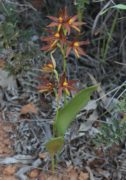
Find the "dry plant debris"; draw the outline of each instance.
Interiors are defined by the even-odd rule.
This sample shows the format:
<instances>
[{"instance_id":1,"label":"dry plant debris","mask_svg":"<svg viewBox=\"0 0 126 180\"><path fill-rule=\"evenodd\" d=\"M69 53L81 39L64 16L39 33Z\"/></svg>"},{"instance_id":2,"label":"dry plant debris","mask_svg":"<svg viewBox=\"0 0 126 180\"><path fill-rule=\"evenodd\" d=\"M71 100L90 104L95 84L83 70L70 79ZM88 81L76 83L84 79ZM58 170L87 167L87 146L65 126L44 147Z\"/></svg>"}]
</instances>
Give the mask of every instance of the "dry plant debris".
<instances>
[{"instance_id":1,"label":"dry plant debris","mask_svg":"<svg viewBox=\"0 0 126 180\"><path fill-rule=\"evenodd\" d=\"M20 113L23 114L32 113L36 114L37 112L37 110L34 104L30 103L25 105L21 108L21 109Z\"/></svg>"},{"instance_id":2,"label":"dry plant debris","mask_svg":"<svg viewBox=\"0 0 126 180\"><path fill-rule=\"evenodd\" d=\"M5 60L1 58L0 61L0 69L3 69L5 66Z\"/></svg>"},{"instance_id":3,"label":"dry plant debris","mask_svg":"<svg viewBox=\"0 0 126 180\"><path fill-rule=\"evenodd\" d=\"M40 180L80 180L93 179L104 180L102 179L122 180L126 179L126 151L125 136L126 132L124 130L124 139L120 139L119 144L114 144L109 148L105 146L96 147L92 141L93 136L98 133L102 122L107 125L112 122L111 120L113 116L117 121L114 122L120 122L121 118L117 116L125 113L126 103L122 103L117 113L114 105L122 99L126 99L125 91L126 83L126 47L125 40L126 34L125 11L112 9L102 16L98 13L105 8L110 7L115 3L125 3L125 0L117 1L97 1L97 3L87 1L83 6L77 7L83 0L69 1L55 1L50 0L46 1L34 0L30 1L31 3L24 1L21 4L19 0L9 1L0 1L5 4L5 8L6 12L0 9L0 27L5 28L4 31L0 31L0 110L2 119L0 119L0 155L4 163L7 157L12 162L17 156L11 156L15 154L10 147L12 144L17 154L25 154L25 163L30 165L36 160L34 156L39 159L42 164L38 167L31 169L28 165L27 169L22 169L25 165L21 166L8 164L0 164L0 180L17 180L13 174L18 172L24 175L31 180L37 178ZM79 79L81 83L81 88L96 82L100 83L100 88L94 96L97 100L100 96L101 100L89 105L87 109L83 109L76 119L72 126L66 134L66 143L60 155L58 163L67 163L68 160L74 167L67 167L59 176L49 173L50 161L48 154L45 151L44 144L51 136L51 129L56 107L52 97L48 96L40 96L35 92L39 82L37 78L40 74L39 69L44 63L46 65L45 54L40 53L39 49L44 44L39 43L40 34L46 35L42 28L49 23L45 17L50 14L54 16L56 11L63 6L65 2L69 10L74 12L74 10L83 7L82 12L82 17L86 23L84 36L82 36L90 39L90 45L86 49L87 55L77 60L71 52L67 61L68 65L69 78ZM57 66L61 71L61 56L58 52L56 55L59 59ZM12 142L9 138L8 131L11 132ZM5 30L9 30L6 38L4 35ZM10 123L13 123L14 128L12 131ZM106 132L108 141L110 142L110 137ZM37 54L33 47L38 47ZM116 126L112 126L110 134ZM20 163L23 164L24 159L20 159ZM34 157L28 160L26 156ZM80 169L73 168L77 166ZM2 8L1 3L0 8ZM119 126L121 131L121 126Z\"/></svg>"},{"instance_id":4,"label":"dry plant debris","mask_svg":"<svg viewBox=\"0 0 126 180\"><path fill-rule=\"evenodd\" d=\"M89 180L89 178L90 178L88 173L86 172L79 171L79 170L71 166L69 167L67 168L69 169L64 169L64 172L60 174L60 173L57 175L56 176L54 172L54 175L49 174L51 175L49 175L42 173L39 175L39 180Z\"/></svg>"},{"instance_id":5,"label":"dry plant debris","mask_svg":"<svg viewBox=\"0 0 126 180\"><path fill-rule=\"evenodd\" d=\"M6 122L6 123L0 121L0 160L2 157L2 159L9 156L12 156L14 153L11 147L12 143L12 142L9 137L9 134L8 133L12 131L12 124ZM16 176L15 178L15 173L17 169L18 166L16 165L9 165L5 166L4 163L2 166L0 163L0 180L17 180Z\"/></svg>"}]
</instances>

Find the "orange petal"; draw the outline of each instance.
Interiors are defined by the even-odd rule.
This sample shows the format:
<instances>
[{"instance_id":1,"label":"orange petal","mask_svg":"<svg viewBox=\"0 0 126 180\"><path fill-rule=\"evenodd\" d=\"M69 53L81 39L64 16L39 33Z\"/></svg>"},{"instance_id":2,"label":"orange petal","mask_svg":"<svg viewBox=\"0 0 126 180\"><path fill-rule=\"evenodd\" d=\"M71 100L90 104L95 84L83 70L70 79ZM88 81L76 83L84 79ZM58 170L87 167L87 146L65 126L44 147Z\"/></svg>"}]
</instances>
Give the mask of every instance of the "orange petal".
<instances>
[{"instance_id":1,"label":"orange petal","mask_svg":"<svg viewBox=\"0 0 126 180\"><path fill-rule=\"evenodd\" d=\"M76 26L80 26L86 24L85 22L74 22L73 24Z\"/></svg>"},{"instance_id":2,"label":"orange petal","mask_svg":"<svg viewBox=\"0 0 126 180\"><path fill-rule=\"evenodd\" d=\"M50 45L45 45L47 46L43 46L40 50L44 51L48 51L50 47Z\"/></svg>"},{"instance_id":3,"label":"orange petal","mask_svg":"<svg viewBox=\"0 0 126 180\"><path fill-rule=\"evenodd\" d=\"M80 32L80 30L77 26L73 25L70 26L76 30L76 31Z\"/></svg>"},{"instance_id":4,"label":"orange petal","mask_svg":"<svg viewBox=\"0 0 126 180\"><path fill-rule=\"evenodd\" d=\"M67 31L68 35L70 34L70 26L66 23L64 26Z\"/></svg>"},{"instance_id":5,"label":"orange petal","mask_svg":"<svg viewBox=\"0 0 126 180\"><path fill-rule=\"evenodd\" d=\"M61 22L58 26L58 33L60 30L62 25Z\"/></svg>"},{"instance_id":6,"label":"orange petal","mask_svg":"<svg viewBox=\"0 0 126 180\"><path fill-rule=\"evenodd\" d=\"M80 56L77 49L75 48L74 47L74 51L77 58L81 57Z\"/></svg>"},{"instance_id":7,"label":"orange petal","mask_svg":"<svg viewBox=\"0 0 126 180\"><path fill-rule=\"evenodd\" d=\"M58 18L53 16L47 16L48 18L54 21L58 22Z\"/></svg>"},{"instance_id":8,"label":"orange petal","mask_svg":"<svg viewBox=\"0 0 126 180\"><path fill-rule=\"evenodd\" d=\"M72 48L71 47L67 47L66 53L66 57L68 57L68 55L69 55Z\"/></svg>"},{"instance_id":9,"label":"orange petal","mask_svg":"<svg viewBox=\"0 0 126 180\"><path fill-rule=\"evenodd\" d=\"M49 27L54 27L59 25L57 24L59 23L53 22L48 25L46 26Z\"/></svg>"},{"instance_id":10,"label":"orange petal","mask_svg":"<svg viewBox=\"0 0 126 180\"><path fill-rule=\"evenodd\" d=\"M77 15L76 15L72 17L71 17L68 22L68 23L72 24L73 22L77 20Z\"/></svg>"},{"instance_id":11,"label":"orange petal","mask_svg":"<svg viewBox=\"0 0 126 180\"><path fill-rule=\"evenodd\" d=\"M86 55L86 53L83 49L79 47L78 49L78 53L81 55Z\"/></svg>"},{"instance_id":12,"label":"orange petal","mask_svg":"<svg viewBox=\"0 0 126 180\"><path fill-rule=\"evenodd\" d=\"M89 40L85 40L87 41L80 41L79 43L80 47L82 45L86 45L90 44Z\"/></svg>"}]
</instances>

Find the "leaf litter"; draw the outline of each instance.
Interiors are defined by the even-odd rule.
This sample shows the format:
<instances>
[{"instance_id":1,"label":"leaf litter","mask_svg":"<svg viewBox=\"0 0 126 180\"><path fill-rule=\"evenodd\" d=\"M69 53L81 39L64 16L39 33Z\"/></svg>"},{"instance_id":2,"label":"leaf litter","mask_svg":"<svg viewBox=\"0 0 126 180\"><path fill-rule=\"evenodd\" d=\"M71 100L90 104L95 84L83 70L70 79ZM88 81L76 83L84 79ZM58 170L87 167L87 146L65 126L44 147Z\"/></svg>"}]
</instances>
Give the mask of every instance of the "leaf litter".
<instances>
[{"instance_id":1,"label":"leaf litter","mask_svg":"<svg viewBox=\"0 0 126 180\"><path fill-rule=\"evenodd\" d=\"M95 94L95 99L99 98L101 100L96 102L92 105L92 99L86 108L81 111L77 116L75 121L65 135L65 144L58 160L58 171L60 169L59 176L55 175L49 174L50 164L50 155L39 157L39 153L45 153L45 144L52 135L51 130L55 111L53 112L55 107L51 106L53 99L51 96L42 97L36 92L35 88L38 83L34 72L28 72L24 74L17 75L16 79L12 75L8 79L8 74L4 69L3 58L0 63L1 77L1 96L0 94L1 113L2 121L6 121L11 124L12 122L13 130L8 130L10 136L13 141L11 145L17 155L21 155L15 160L16 156L11 154L7 147L9 145L10 141L6 135L3 136L3 130L1 136L1 155L5 155L8 157L0 159L1 165L6 163L4 162L9 162L8 165L13 164L12 162L24 164L17 172L17 175L23 178L21 179L37 175L39 180L52 179L50 180L65 179L75 180L75 178L79 180L92 179L90 180L99 179L99 180L106 179L119 179L117 180L125 179L126 175L126 165L125 161L126 157L125 149L125 143L117 145L114 144L110 149L106 149L106 147L98 147L96 148L92 142L92 139L97 132L100 122L108 123L115 112L109 108L108 104L112 105L114 98L118 100L121 94L123 96L126 76L125 74L126 66L123 66L116 63L114 64L115 59L125 64L124 44L120 35L120 28L117 24L114 40L111 43L112 48L109 49L107 55L105 64L101 62L101 54L96 52L100 52L100 46L101 42L98 35L100 34L103 42L104 40L106 31L109 32L110 27L108 21L111 25L111 19L109 22L109 19L113 12L109 12L105 20L99 13L95 18L94 24L92 24L95 16L91 16L87 8L85 17L89 22L89 26L93 27L93 33L98 30L96 26L99 26L99 31L94 38L96 46L91 48L89 55L85 56L78 60L77 64L78 68L74 66L76 61L72 54L70 55L69 68L69 75L72 77L78 77L82 83L81 86L84 87L92 83L100 82L100 88L97 94ZM32 10L34 11L29 4L23 5L19 3L17 7L27 13L22 14L22 17L26 15L33 18L32 23L36 22L37 17L34 19ZM30 61L39 70L41 64L41 60L44 56L40 56ZM5 49L7 50L1 53L5 55L7 61L12 61L9 59L10 55L10 49ZM104 3L99 4L103 10L113 2ZM71 65L75 68L73 75L70 69ZM114 48L114 42L117 42L120 47ZM122 20L118 19L120 21L121 27L125 26ZM62 176L63 163L66 166ZM13 171L10 165L6 170ZM67 166L67 161L69 161L72 166ZM21 108L23 108L23 116L21 116ZM6 149L3 142L5 138L6 143ZM94 6L99 9L97 2ZM23 26L26 27L27 23L24 22ZM123 37L125 36L124 30L122 31ZM108 115L103 115L107 110ZM60 55L59 58L59 69L60 67ZM73 7L69 4L68 5L71 9ZM32 174L27 174L29 170ZM119 59L121 53L122 59ZM38 175L38 170L40 170L40 174ZM10 177L6 176L6 180ZM88 73L91 73L90 78ZM122 45L119 44L121 40ZM77 166L79 170L75 168ZM23 9L25 6L26 10ZM118 35L119 33L120 41Z\"/></svg>"}]
</instances>

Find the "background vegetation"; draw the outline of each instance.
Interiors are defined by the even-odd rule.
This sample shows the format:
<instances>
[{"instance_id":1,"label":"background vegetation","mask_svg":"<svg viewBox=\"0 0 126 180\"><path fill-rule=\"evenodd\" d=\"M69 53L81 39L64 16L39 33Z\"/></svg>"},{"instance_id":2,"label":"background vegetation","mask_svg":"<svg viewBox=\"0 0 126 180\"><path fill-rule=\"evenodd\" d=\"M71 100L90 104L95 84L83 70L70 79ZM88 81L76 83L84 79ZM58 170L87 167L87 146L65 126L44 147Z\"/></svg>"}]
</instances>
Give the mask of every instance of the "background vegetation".
<instances>
[{"instance_id":1,"label":"background vegetation","mask_svg":"<svg viewBox=\"0 0 126 180\"><path fill-rule=\"evenodd\" d=\"M67 6L71 16L78 14L78 20L86 23L81 28L80 40L84 40L89 39L90 43L85 49L87 54L77 59L73 53L69 54L67 70L70 78L79 80L79 90L92 85L99 84L99 89L92 95L90 104L78 114L75 121L65 135L65 144L58 158L58 164L69 161L75 166L84 169L87 164L92 169L94 177L103 179L105 176L103 172L99 174L97 166L109 173L108 178L113 179L119 179L119 174L115 171L121 172L122 177L125 172L121 171L124 160L122 157L125 156L126 124L126 35L126 4L124 0L118 1L100 0L96 1L82 0L69 1L65 0L60 1L56 0L46 0L41 1L37 0L21 1L15 0L11 1L7 0L1 0L0 5L0 71L8 71L8 77L13 77L17 87L9 89L9 85L4 86L0 80L0 85L3 90L4 98L0 110L5 112L6 119L14 124L15 130L12 134L12 138L15 142L13 146L16 153L29 154L35 154L46 151L45 144L52 135L52 127L53 121L56 111L56 104L54 96L41 94L36 90L41 81L42 77L41 68L45 63L49 57L47 54L40 50L44 43L39 39L47 34L46 27L50 22L47 16L57 16L58 9ZM58 69L61 73L62 68L61 63L62 55L58 51L55 55L55 59L58 59L57 64ZM21 108L25 105L31 103L37 111L33 111L28 108L26 112L22 113ZM46 170L50 168L49 163L51 159L48 159L44 166ZM63 100L59 103L63 106ZM11 111L12 117L8 116ZM95 160L102 160L101 162Z\"/></svg>"}]
</instances>

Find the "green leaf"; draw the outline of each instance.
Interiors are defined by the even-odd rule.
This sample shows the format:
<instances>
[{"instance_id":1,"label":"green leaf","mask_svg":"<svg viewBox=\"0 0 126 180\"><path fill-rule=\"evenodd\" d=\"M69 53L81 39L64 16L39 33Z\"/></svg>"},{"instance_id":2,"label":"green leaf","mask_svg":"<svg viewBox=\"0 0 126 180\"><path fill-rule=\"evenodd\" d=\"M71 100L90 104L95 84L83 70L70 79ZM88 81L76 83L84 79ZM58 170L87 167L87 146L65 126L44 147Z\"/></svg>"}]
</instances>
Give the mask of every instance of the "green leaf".
<instances>
[{"instance_id":1,"label":"green leaf","mask_svg":"<svg viewBox=\"0 0 126 180\"><path fill-rule=\"evenodd\" d=\"M51 156L52 157L58 152L61 150L64 143L64 137L55 137L57 138L53 138L48 141L45 146L46 146L47 149Z\"/></svg>"},{"instance_id":2,"label":"green leaf","mask_svg":"<svg viewBox=\"0 0 126 180\"><path fill-rule=\"evenodd\" d=\"M74 98L69 102L61 109L60 109L56 118L54 122L54 130L57 136L63 136L70 124L74 119L75 118L77 113L87 104L90 99L90 95L91 95L93 91L97 89L97 86L92 86L90 87L80 91L78 94L76 94Z\"/></svg>"},{"instance_id":3,"label":"green leaf","mask_svg":"<svg viewBox=\"0 0 126 180\"><path fill-rule=\"evenodd\" d=\"M99 15L102 15L106 13L106 12L112 8L118 9L121 10L126 10L126 5L124 4L119 4L115 5L111 7L107 8L99 13L101 14Z\"/></svg>"},{"instance_id":4,"label":"green leaf","mask_svg":"<svg viewBox=\"0 0 126 180\"><path fill-rule=\"evenodd\" d=\"M111 7L114 8L122 10L126 10L126 5L124 4L118 4Z\"/></svg>"},{"instance_id":5,"label":"green leaf","mask_svg":"<svg viewBox=\"0 0 126 180\"><path fill-rule=\"evenodd\" d=\"M101 15L105 14L110 8L106 8L106 9L101 11L100 14Z\"/></svg>"}]
</instances>

